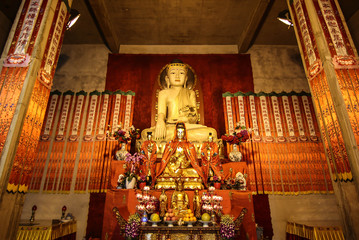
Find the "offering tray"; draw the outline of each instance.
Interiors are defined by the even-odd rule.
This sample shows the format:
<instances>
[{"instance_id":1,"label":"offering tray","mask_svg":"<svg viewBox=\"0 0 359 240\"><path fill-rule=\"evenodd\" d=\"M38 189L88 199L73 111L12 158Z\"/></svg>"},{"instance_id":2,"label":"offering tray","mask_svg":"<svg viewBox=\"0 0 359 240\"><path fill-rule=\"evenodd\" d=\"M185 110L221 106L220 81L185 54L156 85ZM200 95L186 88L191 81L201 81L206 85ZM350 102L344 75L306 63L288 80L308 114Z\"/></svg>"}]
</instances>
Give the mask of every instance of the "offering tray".
<instances>
[{"instance_id":1,"label":"offering tray","mask_svg":"<svg viewBox=\"0 0 359 240\"><path fill-rule=\"evenodd\" d=\"M166 222L168 227L173 227L175 222L177 221L164 221Z\"/></svg>"},{"instance_id":2,"label":"offering tray","mask_svg":"<svg viewBox=\"0 0 359 240\"><path fill-rule=\"evenodd\" d=\"M200 221L203 225L203 227L209 227L209 225L211 222L212 221L207 221L199 220L199 223Z\"/></svg>"},{"instance_id":3,"label":"offering tray","mask_svg":"<svg viewBox=\"0 0 359 240\"><path fill-rule=\"evenodd\" d=\"M158 223L162 222L160 221L162 220L158 221L154 221L148 220L148 222L152 224L152 227L158 227Z\"/></svg>"},{"instance_id":4,"label":"offering tray","mask_svg":"<svg viewBox=\"0 0 359 240\"><path fill-rule=\"evenodd\" d=\"M188 227L193 227L193 224L197 222L198 221L185 221L185 223L187 226Z\"/></svg>"}]
</instances>

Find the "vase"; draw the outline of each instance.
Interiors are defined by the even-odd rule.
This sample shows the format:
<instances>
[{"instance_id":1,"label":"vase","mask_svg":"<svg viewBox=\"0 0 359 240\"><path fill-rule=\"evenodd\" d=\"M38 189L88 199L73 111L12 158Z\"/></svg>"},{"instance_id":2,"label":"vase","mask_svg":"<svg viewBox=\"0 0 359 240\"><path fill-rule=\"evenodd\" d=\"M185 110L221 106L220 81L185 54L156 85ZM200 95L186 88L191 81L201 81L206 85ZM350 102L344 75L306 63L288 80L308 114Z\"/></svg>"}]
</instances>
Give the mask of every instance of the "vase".
<instances>
[{"instance_id":1,"label":"vase","mask_svg":"<svg viewBox=\"0 0 359 240\"><path fill-rule=\"evenodd\" d=\"M148 221L148 216L146 211L144 211L143 216L141 219L141 223L142 225L146 225Z\"/></svg>"},{"instance_id":2,"label":"vase","mask_svg":"<svg viewBox=\"0 0 359 240\"><path fill-rule=\"evenodd\" d=\"M125 160L126 156L128 153L128 151L126 149L126 145L125 143L121 143L121 149L117 151L116 152L115 154L116 160Z\"/></svg>"},{"instance_id":3,"label":"vase","mask_svg":"<svg viewBox=\"0 0 359 240\"><path fill-rule=\"evenodd\" d=\"M220 182L216 182L215 181L214 186L217 190L220 190L221 186L221 183Z\"/></svg>"},{"instance_id":4,"label":"vase","mask_svg":"<svg viewBox=\"0 0 359 240\"><path fill-rule=\"evenodd\" d=\"M127 177L126 180L126 189L134 189L136 185L136 178L134 177L133 176L130 182Z\"/></svg>"},{"instance_id":5,"label":"vase","mask_svg":"<svg viewBox=\"0 0 359 240\"><path fill-rule=\"evenodd\" d=\"M229 159L233 162L240 162L242 159L242 153L238 150L238 146L237 144L233 144L233 149L229 154Z\"/></svg>"},{"instance_id":6,"label":"vase","mask_svg":"<svg viewBox=\"0 0 359 240\"><path fill-rule=\"evenodd\" d=\"M146 182L140 182L139 184L139 188L142 189L146 186Z\"/></svg>"}]
</instances>

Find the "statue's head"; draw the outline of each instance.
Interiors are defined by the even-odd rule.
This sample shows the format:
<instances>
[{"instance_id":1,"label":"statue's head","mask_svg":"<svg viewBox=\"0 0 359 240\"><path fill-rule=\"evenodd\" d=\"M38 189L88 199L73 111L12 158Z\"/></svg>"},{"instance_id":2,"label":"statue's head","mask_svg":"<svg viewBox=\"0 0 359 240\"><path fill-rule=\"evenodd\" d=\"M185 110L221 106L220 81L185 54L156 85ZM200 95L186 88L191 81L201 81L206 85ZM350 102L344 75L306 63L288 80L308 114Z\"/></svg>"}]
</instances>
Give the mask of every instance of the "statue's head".
<instances>
[{"instance_id":1,"label":"statue's head","mask_svg":"<svg viewBox=\"0 0 359 240\"><path fill-rule=\"evenodd\" d=\"M147 139L150 141L152 138L152 132L147 132Z\"/></svg>"},{"instance_id":2,"label":"statue's head","mask_svg":"<svg viewBox=\"0 0 359 240\"><path fill-rule=\"evenodd\" d=\"M167 66L167 74L165 78L167 84L167 88L169 88L171 86L179 86L186 87L186 83L188 78L187 74L188 68L187 70L187 65L182 62L181 60L175 59Z\"/></svg>"},{"instance_id":3,"label":"statue's head","mask_svg":"<svg viewBox=\"0 0 359 240\"><path fill-rule=\"evenodd\" d=\"M186 131L185 124L182 122L178 122L176 125L176 129L175 136L177 139L178 140L186 140Z\"/></svg>"},{"instance_id":4,"label":"statue's head","mask_svg":"<svg viewBox=\"0 0 359 240\"><path fill-rule=\"evenodd\" d=\"M212 133L209 133L208 141L211 142L213 142L213 138Z\"/></svg>"}]
</instances>

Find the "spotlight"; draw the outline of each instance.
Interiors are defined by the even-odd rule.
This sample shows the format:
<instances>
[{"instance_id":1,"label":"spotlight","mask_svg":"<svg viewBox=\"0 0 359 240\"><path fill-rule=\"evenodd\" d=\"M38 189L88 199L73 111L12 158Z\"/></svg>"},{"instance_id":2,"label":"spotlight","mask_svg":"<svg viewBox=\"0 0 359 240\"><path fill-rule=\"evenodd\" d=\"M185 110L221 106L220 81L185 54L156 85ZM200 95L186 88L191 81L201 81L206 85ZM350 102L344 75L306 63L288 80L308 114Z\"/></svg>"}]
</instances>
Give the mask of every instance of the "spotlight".
<instances>
[{"instance_id":1,"label":"spotlight","mask_svg":"<svg viewBox=\"0 0 359 240\"><path fill-rule=\"evenodd\" d=\"M69 30L76 22L80 16L80 14L78 10L74 9L72 9L70 8L68 0L62 0L66 6L67 10L70 14L70 16L68 22L66 26L66 30Z\"/></svg>"},{"instance_id":2,"label":"spotlight","mask_svg":"<svg viewBox=\"0 0 359 240\"><path fill-rule=\"evenodd\" d=\"M79 11L75 9L71 9L70 11L70 15L69 20L66 26L66 29L69 30L76 22L80 16L80 15Z\"/></svg>"},{"instance_id":3,"label":"spotlight","mask_svg":"<svg viewBox=\"0 0 359 240\"><path fill-rule=\"evenodd\" d=\"M294 26L293 25L290 14L289 10L284 10L282 11L278 14L277 19L290 27L290 26Z\"/></svg>"}]
</instances>

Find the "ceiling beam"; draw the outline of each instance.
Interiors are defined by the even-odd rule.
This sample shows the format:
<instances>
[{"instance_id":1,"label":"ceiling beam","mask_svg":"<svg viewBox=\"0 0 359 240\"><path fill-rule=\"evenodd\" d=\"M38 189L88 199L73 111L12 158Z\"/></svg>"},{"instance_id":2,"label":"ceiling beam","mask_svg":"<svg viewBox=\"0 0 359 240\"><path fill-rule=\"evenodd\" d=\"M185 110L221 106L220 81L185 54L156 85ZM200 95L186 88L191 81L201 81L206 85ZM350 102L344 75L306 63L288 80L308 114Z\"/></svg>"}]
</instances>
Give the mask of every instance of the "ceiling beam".
<instances>
[{"instance_id":1,"label":"ceiling beam","mask_svg":"<svg viewBox=\"0 0 359 240\"><path fill-rule=\"evenodd\" d=\"M238 46L238 52L241 53L246 53L249 48L257 31L262 19L266 12L272 0L259 0L258 4L254 10L249 23L245 28L241 35L239 39Z\"/></svg>"},{"instance_id":2,"label":"ceiling beam","mask_svg":"<svg viewBox=\"0 0 359 240\"><path fill-rule=\"evenodd\" d=\"M112 53L118 53L119 51L120 46L120 42L112 23L110 17L108 10L106 6L106 0L86 0L87 3L95 18L94 20L97 24L99 28L99 30L101 34L104 39L105 43L109 49Z\"/></svg>"}]
</instances>

